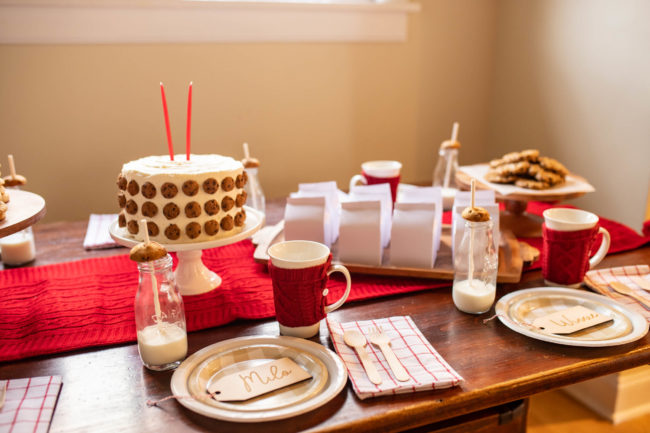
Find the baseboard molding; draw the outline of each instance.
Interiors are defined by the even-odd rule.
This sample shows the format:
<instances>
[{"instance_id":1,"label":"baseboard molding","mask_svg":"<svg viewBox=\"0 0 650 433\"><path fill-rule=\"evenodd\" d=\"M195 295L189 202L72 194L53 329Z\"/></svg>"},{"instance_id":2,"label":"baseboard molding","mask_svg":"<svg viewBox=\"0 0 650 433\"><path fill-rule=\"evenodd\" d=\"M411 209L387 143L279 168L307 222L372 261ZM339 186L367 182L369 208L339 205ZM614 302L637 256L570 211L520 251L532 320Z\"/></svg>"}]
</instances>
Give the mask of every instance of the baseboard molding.
<instances>
[{"instance_id":1,"label":"baseboard molding","mask_svg":"<svg viewBox=\"0 0 650 433\"><path fill-rule=\"evenodd\" d=\"M572 385L563 389L563 391L592 410L602 417L616 424L650 413L650 402L647 398L650 394L650 366L647 365Z\"/></svg>"}]
</instances>

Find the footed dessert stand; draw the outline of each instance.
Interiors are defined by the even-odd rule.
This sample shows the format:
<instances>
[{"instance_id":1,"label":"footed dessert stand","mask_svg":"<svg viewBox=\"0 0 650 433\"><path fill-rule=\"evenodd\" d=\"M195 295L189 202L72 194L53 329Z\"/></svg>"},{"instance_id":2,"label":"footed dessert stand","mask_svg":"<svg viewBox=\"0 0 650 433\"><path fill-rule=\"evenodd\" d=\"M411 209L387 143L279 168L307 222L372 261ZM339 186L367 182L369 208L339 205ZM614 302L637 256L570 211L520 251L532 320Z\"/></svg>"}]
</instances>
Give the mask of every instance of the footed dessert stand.
<instances>
[{"instance_id":1,"label":"footed dessert stand","mask_svg":"<svg viewBox=\"0 0 650 433\"><path fill-rule=\"evenodd\" d=\"M201 260L202 250L229 245L247 238L259 230L264 222L265 216L262 212L246 206L245 208L247 217L245 224L241 232L233 236L204 242L176 244L163 244L167 251L177 253L178 265L174 272L176 281L182 296L203 294L220 286L222 281L220 276L206 267ZM132 247L140 242L124 229L119 227L116 221L111 224L109 229L111 237L119 244L128 247Z\"/></svg>"},{"instance_id":2,"label":"footed dessert stand","mask_svg":"<svg viewBox=\"0 0 650 433\"><path fill-rule=\"evenodd\" d=\"M8 205L8 209L4 220L0 222L0 238L13 234L33 225L45 215L46 211L45 201L40 195L25 191L12 189L8 191L10 198Z\"/></svg>"},{"instance_id":3,"label":"footed dessert stand","mask_svg":"<svg viewBox=\"0 0 650 433\"><path fill-rule=\"evenodd\" d=\"M541 237L543 218L539 216L526 212L528 201L557 202L577 198L585 194L584 192L562 193L556 193L551 189L542 194L538 193L534 194L520 193L505 195L501 195L495 190L496 200L504 202L505 210L500 213L500 226L502 230L511 230L516 237ZM460 171L456 175L456 180L460 188L464 190L470 190L472 176ZM494 189L493 186L476 178L476 186L480 189ZM584 178L571 173L571 176L581 181L587 182Z\"/></svg>"}]
</instances>

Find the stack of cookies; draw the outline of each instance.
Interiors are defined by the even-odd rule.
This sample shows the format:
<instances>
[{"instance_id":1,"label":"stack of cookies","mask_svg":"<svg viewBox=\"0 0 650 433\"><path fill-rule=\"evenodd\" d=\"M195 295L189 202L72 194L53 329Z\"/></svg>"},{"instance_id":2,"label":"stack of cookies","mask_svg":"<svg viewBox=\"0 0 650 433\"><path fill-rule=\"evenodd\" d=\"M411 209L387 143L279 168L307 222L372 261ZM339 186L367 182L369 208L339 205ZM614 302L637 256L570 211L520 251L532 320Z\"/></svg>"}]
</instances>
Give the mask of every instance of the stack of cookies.
<instances>
[{"instance_id":1,"label":"stack of cookies","mask_svg":"<svg viewBox=\"0 0 650 433\"><path fill-rule=\"evenodd\" d=\"M534 149L508 153L499 159L495 159L490 162L490 169L485 176L486 181L503 184L513 184L519 187L540 190L547 189L565 182L565 178L569 171L558 161L552 158L540 156L539 151Z\"/></svg>"},{"instance_id":2,"label":"stack of cookies","mask_svg":"<svg viewBox=\"0 0 650 433\"><path fill-rule=\"evenodd\" d=\"M6 191L4 187L4 181L0 176L0 221L4 220L6 216L6 212L8 208L7 204L5 204L9 202L9 196Z\"/></svg>"}]
</instances>

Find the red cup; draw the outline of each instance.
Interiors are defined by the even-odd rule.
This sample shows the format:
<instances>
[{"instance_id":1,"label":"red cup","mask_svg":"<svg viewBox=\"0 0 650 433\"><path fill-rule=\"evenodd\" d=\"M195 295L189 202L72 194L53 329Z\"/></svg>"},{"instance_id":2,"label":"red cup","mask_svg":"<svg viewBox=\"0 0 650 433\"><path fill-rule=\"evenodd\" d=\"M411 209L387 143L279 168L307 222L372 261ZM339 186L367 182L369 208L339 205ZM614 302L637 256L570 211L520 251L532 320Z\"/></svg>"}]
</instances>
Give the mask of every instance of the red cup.
<instances>
[{"instance_id":1,"label":"red cup","mask_svg":"<svg viewBox=\"0 0 650 433\"><path fill-rule=\"evenodd\" d=\"M542 226L543 241L542 252L542 274L547 284L574 287L578 287L582 282L587 271L595 266L605 257L610 245L610 236L606 229L598 226L598 217L594 214L582 210L563 208L553 208L544 212L545 222ZM603 240L597 252L590 258L591 249L599 233L603 234Z\"/></svg>"},{"instance_id":2,"label":"red cup","mask_svg":"<svg viewBox=\"0 0 650 433\"><path fill-rule=\"evenodd\" d=\"M328 247L317 242L298 240L280 242L270 247L268 251L270 259L268 266L273 285L275 310L281 334L298 337L309 338L318 333L321 320L330 312L340 307L347 299L351 286L351 279L348 271L343 265L331 265L332 256ZM345 292L338 301L331 305L326 305L326 297L329 291L326 287L329 277L332 272L341 272L346 277L347 283Z\"/></svg>"},{"instance_id":3,"label":"red cup","mask_svg":"<svg viewBox=\"0 0 650 433\"><path fill-rule=\"evenodd\" d=\"M350 189L359 182L366 185L372 185L376 184L387 183L390 185L392 200L393 204L395 202L397 194L397 190L400 180L400 173L402 165L399 161L381 160L379 161L371 161L365 162L361 165L362 169L362 174L353 176L350 181Z\"/></svg>"}]
</instances>

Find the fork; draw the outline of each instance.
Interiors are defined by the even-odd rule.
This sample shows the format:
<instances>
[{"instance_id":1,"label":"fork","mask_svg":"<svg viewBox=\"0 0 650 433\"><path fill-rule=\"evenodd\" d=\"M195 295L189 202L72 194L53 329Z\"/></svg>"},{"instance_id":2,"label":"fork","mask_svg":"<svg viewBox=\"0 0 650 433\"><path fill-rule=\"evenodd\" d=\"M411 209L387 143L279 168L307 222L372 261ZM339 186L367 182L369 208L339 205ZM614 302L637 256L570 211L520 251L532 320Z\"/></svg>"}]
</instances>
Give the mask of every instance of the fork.
<instances>
[{"instance_id":1,"label":"fork","mask_svg":"<svg viewBox=\"0 0 650 433\"><path fill-rule=\"evenodd\" d=\"M390 346L390 339L380 328L374 327L369 330L369 339L372 344L379 347L388 363L396 378L400 381L407 381L411 378L395 355Z\"/></svg>"},{"instance_id":2,"label":"fork","mask_svg":"<svg viewBox=\"0 0 650 433\"><path fill-rule=\"evenodd\" d=\"M619 293L633 298L646 307L650 309L650 303L635 293L632 288L622 283L614 281L609 283L609 286L615 291Z\"/></svg>"}]
</instances>

